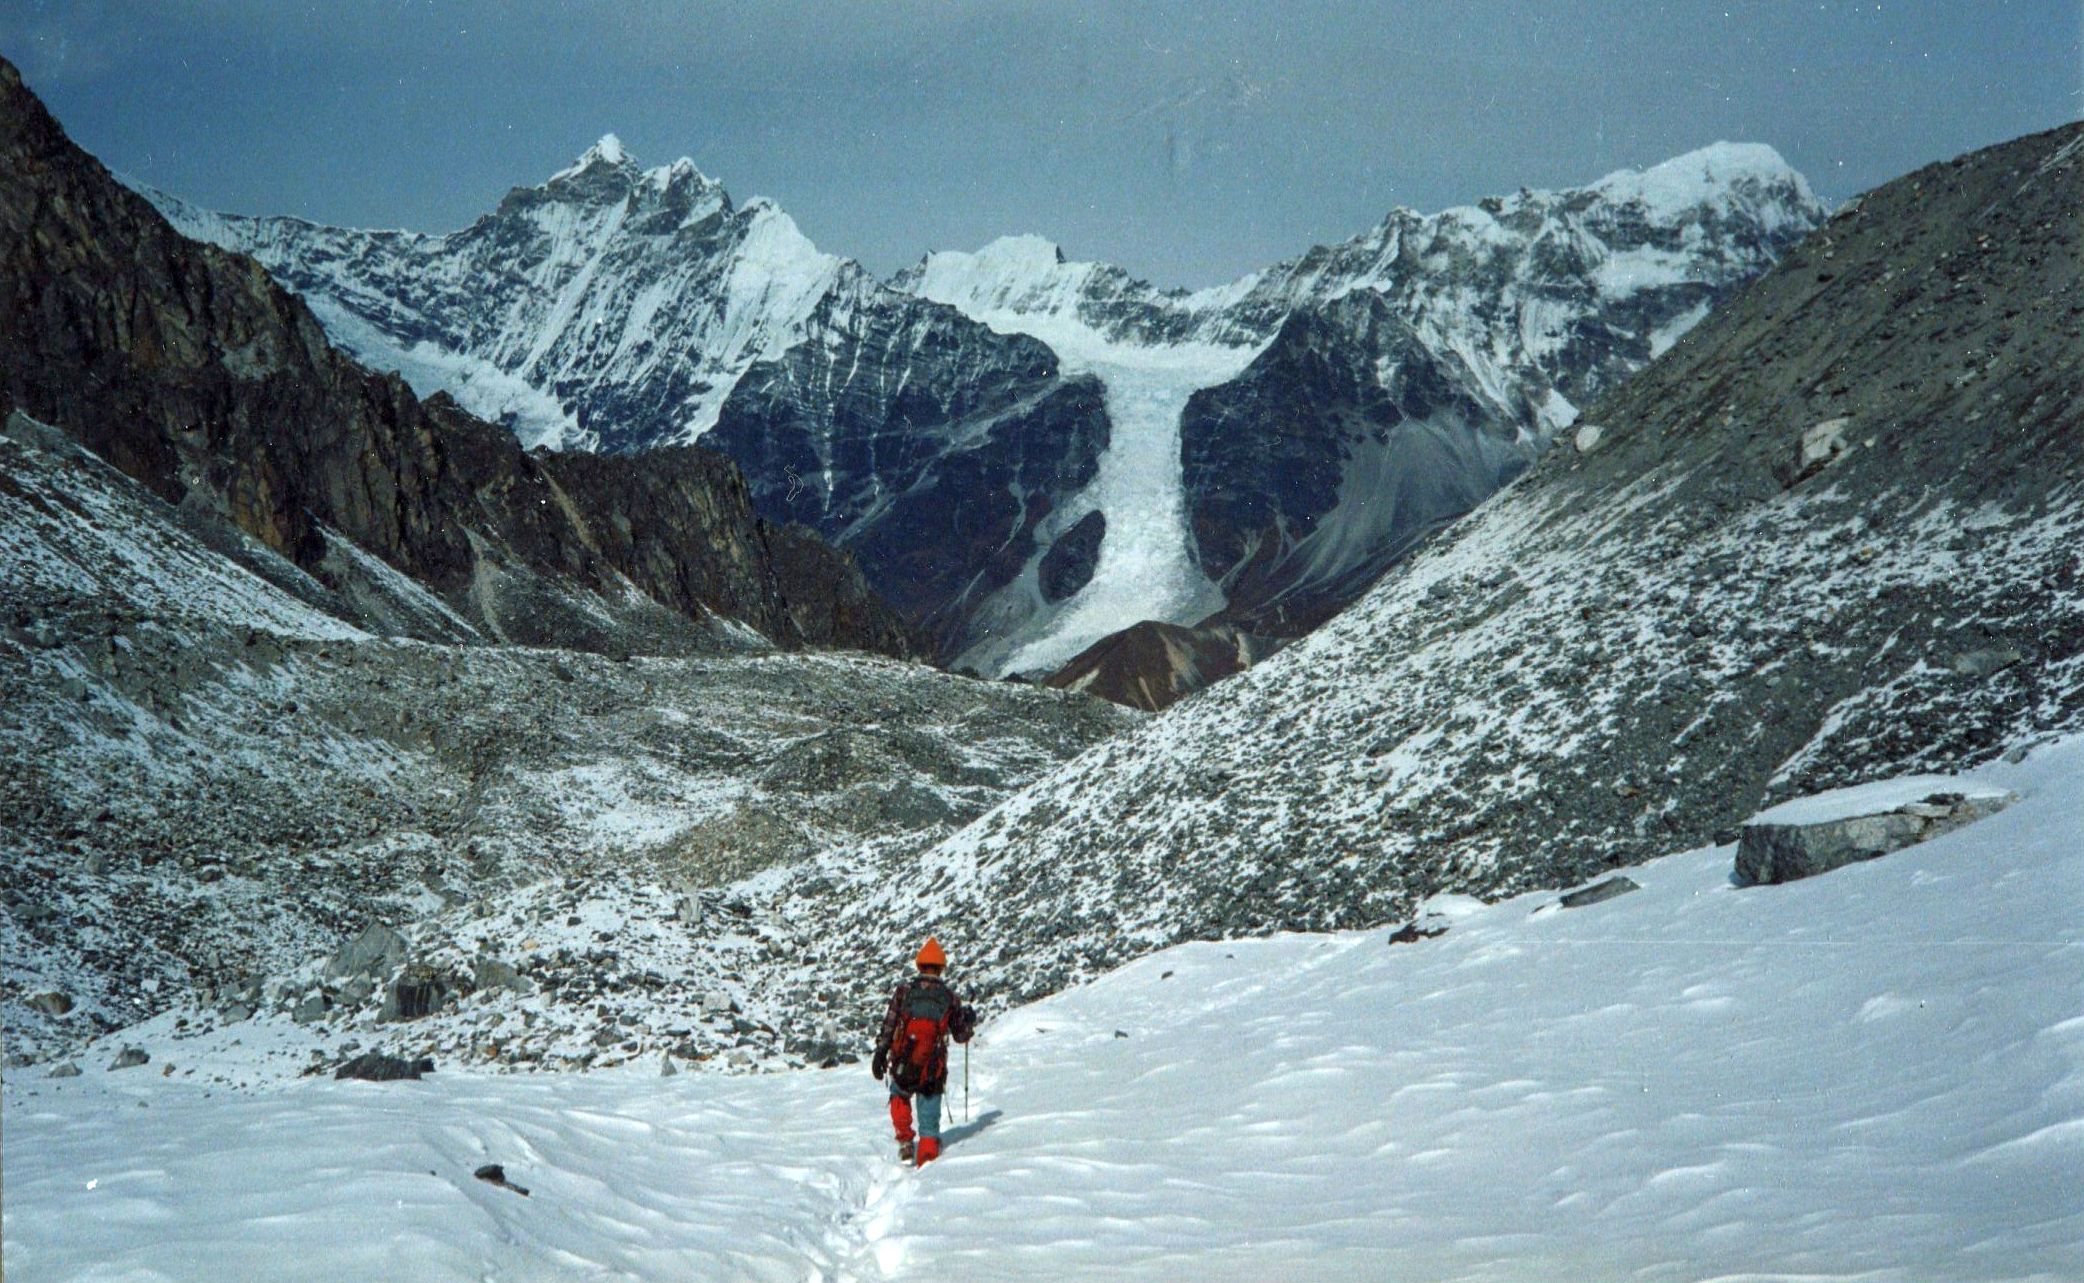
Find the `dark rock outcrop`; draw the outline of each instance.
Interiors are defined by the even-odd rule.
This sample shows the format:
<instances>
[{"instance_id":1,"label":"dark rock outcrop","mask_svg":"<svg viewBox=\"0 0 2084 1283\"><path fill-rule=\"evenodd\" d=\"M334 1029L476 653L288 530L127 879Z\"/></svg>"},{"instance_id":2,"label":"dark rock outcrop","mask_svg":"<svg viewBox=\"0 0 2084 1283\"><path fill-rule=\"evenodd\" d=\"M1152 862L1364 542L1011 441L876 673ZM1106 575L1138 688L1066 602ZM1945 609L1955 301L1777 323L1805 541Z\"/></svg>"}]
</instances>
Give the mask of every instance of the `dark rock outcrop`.
<instances>
[{"instance_id":1,"label":"dark rock outcrop","mask_svg":"<svg viewBox=\"0 0 2084 1283\"><path fill-rule=\"evenodd\" d=\"M716 617L738 620L785 647L805 635L782 592L741 472L721 456L691 449L637 462L527 455L508 431L472 418L443 396L421 402L398 376L372 374L333 349L313 315L250 259L186 239L65 137L10 64L0 66L0 395L32 415L61 427L168 501L212 512L324 579L336 534L429 588L486 632L503 638L595 648L701 649L721 644ZM816 631L840 643L888 646L901 631L882 618L861 637L817 618L815 591L804 605ZM630 584L656 606L628 602Z\"/></svg>"},{"instance_id":2,"label":"dark rock outcrop","mask_svg":"<svg viewBox=\"0 0 2084 1283\"><path fill-rule=\"evenodd\" d=\"M371 1050L342 1063L332 1075L337 1080L391 1081L418 1080L435 1070L435 1062L430 1056L411 1059L391 1056Z\"/></svg>"},{"instance_id":3,"label":"dark rock outcrop","mask_svg":"<svg viewBox=\"0 0 2084 1283\"><path fill-rule=\"evenodd\" d=\"M1045 601L1056 602L1069 598L1090 581L1097 564L1106 529L1105 514L1096 508L1079 519L1052 543L1038 565L1039 586Z\"/></svg>"},{"instance_id":4,"label":"dark rock outcrop","mask_svg":"<svg viewBox=\"0 0 2084 1283\"><path fill-rule=\"evenodd\" d=\"M1617 875L1602 880L1592 885L1562 896L1557 903L1563 908L1578 908L1600 903L1640 889L1640 884L1625 876Z\"/></svg>"},{"instance_id":5,"label":"dark rock outcrop","mask_svg":"<svg viewBox=\"0 0 2084 1283\"><path fill-rule=\"evenodd\" d=\"M1279 648L1282 641L1244 631L1234 625L1219 622L1188 627L1147 620L1096 642L1046 678L1045 685L1092 694L1129 707L1158 711L1218 680L1241 671Z\"/></svg>"},{"instance_id":6,"label":"dark rock outcrop","mask_svg":"<svg viewBox=\"0 0 2084 1283\"><path fill-rule=\"evenodd\" d=\"M755 480L754 502L769 518L806 525L855 555L875 590L930 637L935 655L951 659L992 625L976 615L985 600L1020 576L1039 551L1037 534L1060 500L1090 484L1110 435L1098 381L1063 377L1053 352L1032 338L997 335L942 305L892 294L904 304L831 320L822 342L800 344L777 360L752 366L725 402L706 441L741 463ZM961 380L912 375L915 366L962 369Z\"/></svg>"}]
</instances>

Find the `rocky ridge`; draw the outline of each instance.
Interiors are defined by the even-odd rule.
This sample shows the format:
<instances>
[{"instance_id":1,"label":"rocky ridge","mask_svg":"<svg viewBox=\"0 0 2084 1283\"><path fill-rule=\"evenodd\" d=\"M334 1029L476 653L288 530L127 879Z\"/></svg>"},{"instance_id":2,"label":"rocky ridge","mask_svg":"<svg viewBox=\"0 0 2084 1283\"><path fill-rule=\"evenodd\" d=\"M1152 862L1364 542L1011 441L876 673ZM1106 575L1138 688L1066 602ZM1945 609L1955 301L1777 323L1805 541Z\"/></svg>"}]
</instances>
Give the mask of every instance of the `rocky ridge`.
<instances>
[{"instance_id":1,"label":"rocky ridge","mask_svg":"<svg viewBox=\"0 0 2084 1283\"><path fill-rule=\"evenodd\" d=\"M508 432L470 417L444 396L422 402L395 374L373 374L334 350L313 314L250 260L184 238L68 139L10 66L0 62L0 346L0 399L66 431L165 499L208 513L313 573L357 575L364 561L336 550L335 537L429 588L481 634L502 639L623 650L635 645L681 651L742 648L750 631L784 647L811 641L909 653L906 628L872 600L845 556L791 561L807 582L782 584L741 472L723 456L693 448L657 454L641 469L598 458L527 454ZM834 600L853 603L845 632L821 608Z\"/></svg>"}]
</instances>

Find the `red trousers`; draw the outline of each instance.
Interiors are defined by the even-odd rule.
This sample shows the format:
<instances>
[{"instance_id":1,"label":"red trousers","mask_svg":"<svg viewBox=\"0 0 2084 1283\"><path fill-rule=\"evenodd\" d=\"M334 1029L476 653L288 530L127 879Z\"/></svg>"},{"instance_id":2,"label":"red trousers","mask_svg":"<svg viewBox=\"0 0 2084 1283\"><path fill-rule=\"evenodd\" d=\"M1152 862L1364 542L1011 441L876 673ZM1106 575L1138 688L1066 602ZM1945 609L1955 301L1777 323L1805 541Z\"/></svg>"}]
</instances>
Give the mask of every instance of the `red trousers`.
<instances>
[{"instance_id":1,"label":"red trousers","mask_svg":"<svg viewBox=\"0 0 2084 1283\"><path fill-rule=\"evenodd\" d=\"M940 1150L939 1119L941 1098L921 1096L921 1123L916 1152L916 1160L920 1165L937 1157ZM901 1143L914 1140L913 1113L910 1096L893 1092L889 1099L889 1109L897 1140Z\"/></svg>"}]
</instances>

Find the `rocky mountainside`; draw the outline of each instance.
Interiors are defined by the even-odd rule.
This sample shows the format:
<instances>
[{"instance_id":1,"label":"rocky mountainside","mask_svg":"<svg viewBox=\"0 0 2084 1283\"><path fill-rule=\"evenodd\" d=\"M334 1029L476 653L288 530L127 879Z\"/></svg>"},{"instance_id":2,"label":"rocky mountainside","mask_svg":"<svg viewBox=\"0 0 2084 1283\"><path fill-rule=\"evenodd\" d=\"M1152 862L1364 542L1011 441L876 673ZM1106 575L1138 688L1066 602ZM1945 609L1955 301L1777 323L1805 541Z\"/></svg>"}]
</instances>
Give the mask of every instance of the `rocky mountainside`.
<instances>
[{"instance_id":1,"label":"rocky mountainside","mask_svg":"<svg viewBox=\"0 0 2084 1283\"><path fill-rule=\"evenodd\" d=\"M726 976L749 982L771 943L717 890L765 868L867 843L894 860L949 833L1019 785L1132 723L1135 715L1099 701L1011 684L977 682L866 654L751 653L707 658L636 658L491 644L427 589L353 547L388 614L465 645L379 636L348 621L372 613L255 539L157 496L55 430L15 413L0 434L0 997L12 1063L57 1053L99 1033L178 1008L185 1030L263 1041L249 1015L287 1007L280 977L330 955L374 923L412 933L428 954L462 959L448 975L460 988L482 981L481 956L540 979L546 993L506 1042L512 1055L588 1064L623 1040L595 1011L606 991L629 985L676 1008L680 1044L710 1055L750 1041L779 1054L773 1026L753 1040L701 1001ZM667 945L698 937L715 948L706 968L677 968L663 990L632 943L565 926L567 905L606 900L653 906ZM331 994L299 1018L379 1016L386 994L338 975ZM789 990L797 1043L814 1027L815 995ZM731 928L697 932L688 918L705 903Z\"/></svg>"},{"instance_id":2,"label":"rocky mountainside","mask_svg":"<svg viewBox=\"0 0 2084 1283\"><path fill-rule=\"evenodd\" d=\"M702 439L742 464L763 517L801 523L857 555L871 584L929 636L940 659L978 672L1047 674L1103 636L1147 618L1188 625L1217 614L1294 637L1352 597L1412 543L1522 469L1581 400L1640 366L1818 221L1823 211L1798 175L1767 147L1723 145L1567 192L1530 192L1428 217L1398 210L1371 232L1208 291L1163 291L1105 264L1071 263L1040 237L1011 237L975 253L935 253L886 285L812 245L772 202L737 203L688 161L644 170L610 136L541 186L514 189L495 212L450 235L348 231L287 219L217 215L149 193L185 232L253 255L311 304L336 339L363 359L512 427L526 441L623 452ZM1298 465L1271 490L1263 466L1275 454Z\"/></svg>"},{"instance_id":3,"label":"rocky mountainside","mask_svg":"<svg viewBox=\"0 0 2084 1283\"><path fill-rule=\"evenodd\" d=\"M625 461L525 453L510 433L472 418L443 396L423 402L395 375L373 374L333 349L312 313L249 260L187 239L68 140L10 67L0 63L0 159L0 399L66 431L167 500L212 515L349 593L364 564L346 545L430 587L485 637L610 649L697 650L816 641L906 653L907 629L874 599L845 555L793 555L787 562L798 582L783 582L741 473L727 458L698 448L661 452L637 469Z\"/></svg>"},{"instance_id":4,"label":"rocky mountainside","mask_svg":"<svg viewBox=\"0 0 2084 1283\"><path fill-rule=\"evenodd\" d=\"M940 921L1003 991L1035 994L1164 942L1212 935L1391 922L1437 891L1491 894L1555 885L1722 835L1766 800L1910 771L1959 769L2084 723L2084 136L2075 124L1925 168L1854 201L1749 288L1714 312L1647 369L1595 402L1566 445L1382 579L1356 606L1271 659L1076 760L931 852L922 877L944 896ZM873 933L891 906L874 901L846 912L849 929Z\"/></svg>"}]
</instances>

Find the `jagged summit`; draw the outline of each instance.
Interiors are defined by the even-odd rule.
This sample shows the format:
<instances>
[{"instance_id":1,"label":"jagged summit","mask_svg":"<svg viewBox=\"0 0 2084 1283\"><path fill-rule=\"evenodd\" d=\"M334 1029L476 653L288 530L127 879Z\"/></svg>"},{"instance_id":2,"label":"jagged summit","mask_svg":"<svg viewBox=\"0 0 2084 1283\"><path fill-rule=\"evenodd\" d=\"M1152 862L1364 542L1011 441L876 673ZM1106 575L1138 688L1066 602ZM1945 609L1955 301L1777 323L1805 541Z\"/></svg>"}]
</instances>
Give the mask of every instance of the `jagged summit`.
<instances>
[{"instance_id":1,"label":"jagged summit","mask_svg":"<svg viewBox=\"0 0 2084 1283\"><path fill-rule=\"evenodd\" d=\"M680 191L713 193L719 206L728 208L731 201L722 184L704 173L690 157L683 156L665 165L643 168L613 132L604 134L569 166L555 173L537 187L516 189L520 192L566 191L576 185L588 187L591 195L617 197L630 193L644 199L644 187L659 195ZM592 179L604 179L604 188L592 191Z\"/></svg>"},{"instance_id":2,"label":"jagged summit","mask_svg":"<svg viewBox=\"0 0 2084 1283\"><path fill-rule=\"evenodd\" d=\"M581 172L597 165L604 165L616 167L634 164L617 136L613 132L605 134L594 144L581 154L575 163L554 177L560 177Z\"/></svg>"}]
</instances>

